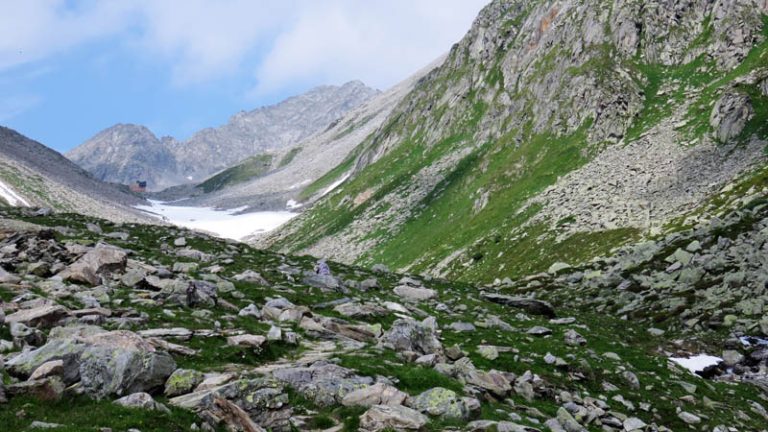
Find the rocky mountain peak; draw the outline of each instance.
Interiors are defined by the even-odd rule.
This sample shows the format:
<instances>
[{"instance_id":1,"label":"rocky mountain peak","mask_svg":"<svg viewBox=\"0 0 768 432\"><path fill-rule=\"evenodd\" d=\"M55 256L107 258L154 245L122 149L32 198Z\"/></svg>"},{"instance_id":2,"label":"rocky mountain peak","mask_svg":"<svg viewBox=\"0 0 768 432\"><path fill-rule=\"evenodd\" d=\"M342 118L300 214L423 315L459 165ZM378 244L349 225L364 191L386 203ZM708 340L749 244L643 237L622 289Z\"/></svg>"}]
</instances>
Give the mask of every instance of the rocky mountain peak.
<instances>
[{"instance_id":1,"label":"rocky mountain peak","mask_svg":"<svg viewBox=\"0 0 768 432\"><path fill-rule=\"evenodd\" d=\"M201 181L211 175L253 155L286 147L322 130L346 113L379 93L358 81L352 81L341 86L320 86L271 106L262 107L251 111L243 111L232 116L227 124L201 130L184 142L168 137L159 139L147 128L139 125L119 124L106 129L68 153L68 157L100 179L126 184L139 180L148 180L150 189L155 190L178 184Z\"/></svg>"}]
</instances>

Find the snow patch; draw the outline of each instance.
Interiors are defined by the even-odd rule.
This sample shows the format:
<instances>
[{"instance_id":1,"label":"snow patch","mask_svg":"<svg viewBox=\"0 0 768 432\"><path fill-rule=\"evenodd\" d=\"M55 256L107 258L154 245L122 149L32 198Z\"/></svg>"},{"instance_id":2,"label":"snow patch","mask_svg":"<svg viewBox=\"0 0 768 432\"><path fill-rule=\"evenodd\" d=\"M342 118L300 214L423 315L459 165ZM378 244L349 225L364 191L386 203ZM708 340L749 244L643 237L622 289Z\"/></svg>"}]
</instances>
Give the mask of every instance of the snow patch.
<instances>
[{"instance_id":1,"label":"snow patch","mask_svg":"<svg viewBox=\"0 0 768 432\"><path fill-rule=\"evenodd\" d=\"M138 209L156 216L160 216L164 220L173 224L191 229L209 232L219 237L240 240L251 234L270 231L282 225L297 215L297 213L282 211L272 211L235 214L246 209L246 207L224 210L218 210L213 208L199 207L173 206L163 202L150 200L150 205L144 205L136 206Z\"/></svg>"},{"instance_id":2,"label":"snow patch","mask_svg":"<svg viewBox=\"0 0 768 432\"><path fill-rule=\"evenodd\" d=\"M327 188L322 192L321 197L326 195L335 189L343 183L351 176L352 172L353 171L349 171L340 178L340 179L333 183Z\"/></svg>"},{"instance_id":3,"label":"snow patch","mask_svg":"<svg viewBox=\"0 0 768 432\"><path fill-rule=\"evenodd\" d=\"M7 185L4 182L0 181L0 195L9 205L14 206L19 206L19 205L28 207L30 206L29 202L19 195L12 189Z\"/></svg>"},{"instance_id":4,"label":"snow patch","mask_svg":"<svg viewBox=\"0 0 768 432\"><path fill-rule=\"evenodd\" d=\"M710 366L716 365L722 361L722 358L704 354L697 355L688 358L676 357L671 357L668 359L674 362L693 373L699 372Z\"/></svg>"},{"instance_id":5,"label":"snow patch","mask_svg":"<svg viewBox=\"0 0 768 432\"><path fill-rule=\"evenodd\" d=\"M292 199L287 202L286 207L289 209L295 209L299 208L303 206L303 204Z\"/></svg>"},{"instance_id":6,"label":"snow patch","mask_svg":"<svg viewBox=\"0 0 768 432\"><path fill-rule=\"evenodd\" d=\"M303 181L292 185L288 188L290 190L294 190L303 186L310 184L312 181L311 179L307 179Z\"/></svg>"}]
</instances>

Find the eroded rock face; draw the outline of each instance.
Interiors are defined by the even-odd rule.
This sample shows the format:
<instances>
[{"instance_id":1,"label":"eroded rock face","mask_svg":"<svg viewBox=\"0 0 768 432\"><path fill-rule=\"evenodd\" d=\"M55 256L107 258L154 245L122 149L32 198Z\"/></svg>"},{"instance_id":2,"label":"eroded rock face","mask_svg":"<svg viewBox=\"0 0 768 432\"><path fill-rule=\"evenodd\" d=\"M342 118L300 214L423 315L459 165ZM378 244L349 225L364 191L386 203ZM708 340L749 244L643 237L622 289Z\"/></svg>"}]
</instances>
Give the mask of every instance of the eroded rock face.
<instances>
[{"instance_id":1,"label":"eroded rock face","mask_svg":"<svg viewBox=\"0 0 768 432\"><path fill-rule=\"evenodd\" d=\"M715 134L718 140L722 142L726 142L739 136L744 129L747 123L754 115L754 110L749 96L747 95L734 92L730 92L723 95L717 102L714 107L710 117L710 124L715 130Z\"/></svg>"}]
</instances>

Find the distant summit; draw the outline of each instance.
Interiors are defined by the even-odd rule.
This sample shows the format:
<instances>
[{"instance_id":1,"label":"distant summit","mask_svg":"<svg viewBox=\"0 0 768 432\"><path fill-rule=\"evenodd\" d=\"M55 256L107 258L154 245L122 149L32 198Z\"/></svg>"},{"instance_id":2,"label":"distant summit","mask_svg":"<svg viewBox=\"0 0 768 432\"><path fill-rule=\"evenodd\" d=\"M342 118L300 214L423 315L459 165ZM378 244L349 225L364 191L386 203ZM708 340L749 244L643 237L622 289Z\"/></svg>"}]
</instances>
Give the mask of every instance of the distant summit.
<instances>
[{"instance_id":1,"label":"distant summit","mask_svg":"<svg viewBox=\"0 0 768 432\"><path fill-rule=\"evenodd\" d=\"M237 113L224 126L204 129L194 134L189 140L179 141L170 137L159 138L143 125L119 124L99 132L92 138L66 154L68 158L90 172L98 179L125 184L134 184L138 181L146 181L148 190L158 190L178 184L198 182L217 172L256 154L282 149L324 129L350 111L379 93L359 81L352 81L340 86L320 86L274 105Z\"/></svg>"}]
</instances>

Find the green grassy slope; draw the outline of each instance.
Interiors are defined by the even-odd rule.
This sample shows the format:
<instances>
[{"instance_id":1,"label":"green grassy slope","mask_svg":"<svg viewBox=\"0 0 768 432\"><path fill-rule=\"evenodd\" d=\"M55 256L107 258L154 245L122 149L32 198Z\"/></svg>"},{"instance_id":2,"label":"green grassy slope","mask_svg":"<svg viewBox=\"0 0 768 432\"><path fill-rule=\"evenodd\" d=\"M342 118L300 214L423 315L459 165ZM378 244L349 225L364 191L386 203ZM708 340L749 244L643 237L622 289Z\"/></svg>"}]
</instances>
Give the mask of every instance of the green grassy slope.
<instances>
[{"instance_id":1,"label":"green grassy slope","mask_svg":"<svg viewBox=\"0 0 768 432\"><path fill-rule=\"evenodd\" d=\"M213 176L198 185L205 193L211 193L233 185L241 183L265 174L271 169L272 165L273 156L268 154L263 154L248 158L248 159Z\"/></svg>"},{"instance_id":2,"label":"green grassy slope","mask_svg":"<svg viewBox=\"0 0 768 432\"><path fill-rule=\"evenodd\" d=\"M574 132L563 133L554 124L544 133L532 133L534 99L522 86L512 97L525 107L522 116L531 120L521 129L514 129L481 143L476 138L490 125L507 124L512 118L492 119L500 114L503 51L484 63L475 62L462 49L454 48L443 67L420 84L379 132L368 138L360 147L374 149L383 142L395 142L387 154L363 170L302 217L291 222L287 235L276 240L274 248L292 252L302 251L348 229L356 218L386 217L392 197L408 197L410 184L424 169L459 153L462 159L440 174L445 178L410 208L403 225L380 224L359 241L373 240L376 244L355 260L359 264L385 263L395 268L422 271L435 268L454 253L460 256L442 274L471 281L487 281L499 276L517 276L543 270L556 261L583 261L643 235L633 228L578 234L564 239L548 225L524 225L538 210L534 207L522 208L526 201L554 183L561 176L584 165L606 144L589 139L592 123L588 119ZM685 143L693 143L713 130L709 124L710 108L721 92L753 71L768 65L768 18L764 17L766 40L756 45L740 65L724 75L714 71L714 62L702 54L686 64L672 66L644 63L641 56L622 59L609 46L596 50L593 59L567 71L574 78L588 73L600 80L614 79L617 68L627 70L644 94L644 104L627 129L624 143L636 140L679 107L690 102L688 113L679 131ZM750 95L756 114L742 133L741 142L755 136L768 139L768 98L754 85L739 84L736 88ZM534 66L533 76L546 76L563 54L558 47L552 47ZM355 165L351 158L306 190L318 191ZM461 102L449 108L444 96L470 79L475 80ZM705 21L702 33L691 43L689 50L712 40L711 21ZM506 17L510 22L524 19L524 15ZM443 133L435 137L434 128L439 124ZM567 219L551 225L568 224Z\"/></svg>"}]
</instances>

